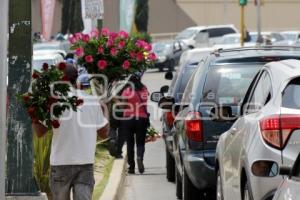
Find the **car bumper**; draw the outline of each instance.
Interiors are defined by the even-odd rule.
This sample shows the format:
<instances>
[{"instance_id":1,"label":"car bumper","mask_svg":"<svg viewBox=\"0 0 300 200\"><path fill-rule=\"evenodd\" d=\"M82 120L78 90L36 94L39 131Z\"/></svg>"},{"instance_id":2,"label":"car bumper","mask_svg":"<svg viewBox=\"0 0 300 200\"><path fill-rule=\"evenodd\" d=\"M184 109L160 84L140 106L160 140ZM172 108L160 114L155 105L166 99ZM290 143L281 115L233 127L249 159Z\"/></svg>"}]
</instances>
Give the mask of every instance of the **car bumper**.
<instances>
[{"instance_id":1,"label":"car bumper","mask_svg":"<svg viewBox=\"0 0 300 200\"><path fill-rule=\"evenodd\" d=\"M204 157L202 152L189 152L191 153L187 153L184 159L184 163L185 169L191 181L197 188L201 190L206 189L210 189L215 188L216 185L215 170L214 166L209 165L206 161Z\"/></svg>"}]
</instances>

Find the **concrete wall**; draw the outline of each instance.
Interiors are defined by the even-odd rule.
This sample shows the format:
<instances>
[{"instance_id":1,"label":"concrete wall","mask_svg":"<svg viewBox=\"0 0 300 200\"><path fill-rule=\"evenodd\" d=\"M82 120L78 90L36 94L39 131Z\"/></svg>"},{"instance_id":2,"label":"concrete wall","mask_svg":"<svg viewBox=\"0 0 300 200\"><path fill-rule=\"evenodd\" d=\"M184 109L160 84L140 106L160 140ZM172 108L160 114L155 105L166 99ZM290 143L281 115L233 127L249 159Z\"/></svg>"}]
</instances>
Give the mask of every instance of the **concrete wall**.
<instances>
[{"instance_id":1,"label":"concrete wall","mask_svg":"<svg viewBox=\"0 0 300 200\"><path fill-rule=\"evenodd\" d=\"M235 24L238 28L240 25L240 8L238 4L238 0L176 0L178 4L198 25L219 24L225 24L230 23ZM300 14L299 10L300 6L300 0L261 0L265 2L262 8L262 26L263 30L283 30L296 29L300 30ZM246 8L246 27L250 30L256 30L256 8L253 1L254 0L250 0Z\"/></svg>"}]
</instances>

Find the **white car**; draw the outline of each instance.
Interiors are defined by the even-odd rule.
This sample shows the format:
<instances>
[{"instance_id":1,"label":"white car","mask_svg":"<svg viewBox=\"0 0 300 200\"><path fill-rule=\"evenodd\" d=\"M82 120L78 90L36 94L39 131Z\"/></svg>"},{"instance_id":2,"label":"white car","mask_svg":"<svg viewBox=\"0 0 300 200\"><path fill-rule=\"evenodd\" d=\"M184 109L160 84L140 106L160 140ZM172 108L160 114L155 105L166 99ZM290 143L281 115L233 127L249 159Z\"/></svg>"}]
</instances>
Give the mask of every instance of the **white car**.
<instances>
[{"instance_id":1,"label":"white car","mask_svg":"<svg viewBox=\"0 0 300 200\"><path fill-rule=\"evenodd\" d=\"M234 33L238 33L238 32L234 25L216 25L212 26L201 26L191 27L184 30L178 34L175 38L175 40L179 40L185 42L188 46L193 47L209 47L219 42L224 35Z\"/></svg>"},{"instance_id":2,"label":"white car","mask_svg":"<svg viewBox=\"0 0 300 200\"><path fill-rule=\"evenodd\" d=\"M271 171L271 166L265 163L257 162L259 160L265 160L279 163L282 165L292 165L296 159L300 151L300 97L300 54L296 52L288 52L284 57L282 54L280 60L290 57L299 60L286 60L278 62L272 62L264 66L258 73L251 84L240 108L241 115L228 131L222 134L218 142L216 156L217 188L217 196L219 200L244 200L248 199L253 200L271 200L277 188L283 179L283 176L265 177L253 176L261 170L266 171Z\"/></svg>"},{"instance_id":3,"label":"white car","mask_svg":"<svg viewBox=\"0 0 300 200\"><path fill-rule=\"evenodd\" d=\"M286 44L289 45L300 45L300 31L283 31L285 32L281 32L281 36L282 35L284 36L286 40Z\"/></svg>"},{"instance_id":4,"label":"white car","mask_svg":"<svg viewBox=\"0 0 300 200\"><path fill-rule=\"evenodd\" d=\"M215 49L222 49L237 48L241 47L241 41L240 43L241 35L238 33L234 33L236 34L228 34L223 36L221 41L217 44L212 47ZM254 47L256 44L256 42L245 42L244 45L246 47Z\"/></svg>"},{"instance_id":5,"label":"white car","mask_svg":"<svg viewBox=\"0 0 300 200\"><path fill-rule=\"evenodd\" d=\"M32 71L34 70L41 71L43 64L46 63L50 65L55 65L59 63L64 61L63 57L61 55L57 54L46 54L38 55L34 54L33 56L32 65Z\"/></svg>"}]
</instances>

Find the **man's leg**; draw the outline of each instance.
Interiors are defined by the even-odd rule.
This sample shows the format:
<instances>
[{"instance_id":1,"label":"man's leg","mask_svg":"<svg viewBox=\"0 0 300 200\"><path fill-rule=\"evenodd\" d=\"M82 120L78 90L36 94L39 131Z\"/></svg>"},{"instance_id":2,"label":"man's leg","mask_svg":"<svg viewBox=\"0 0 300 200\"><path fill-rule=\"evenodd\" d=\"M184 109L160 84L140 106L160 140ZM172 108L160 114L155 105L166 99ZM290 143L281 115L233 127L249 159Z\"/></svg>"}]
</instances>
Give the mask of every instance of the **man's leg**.
<instances>
[{"instance_id":1,"label":"man's leg","mask_svg":"<svg viewBox=\"0 0 300 200\"><path fill-rule=\"evenodd\" d=\"M74 180L73 183L73 200L92 200L93 189L94 187L95 182L94 178L93 165L91 164L89 165L85 165L79 166L81 165L76 166L77 175Z\"/></svg>"},{"instance_id":2,"label":"man's leg","mask_svg":"<svg viewBox=\"0 0 300 200\"><path fill-rule=\"evenodd\" d=\"M51 167L50 180L50 186L52 194L52 199L55 200L69 200L70 198L70 192L73 175L72 172L72 167L70 166L53 166Z\"/></svg>"}]
</instances>

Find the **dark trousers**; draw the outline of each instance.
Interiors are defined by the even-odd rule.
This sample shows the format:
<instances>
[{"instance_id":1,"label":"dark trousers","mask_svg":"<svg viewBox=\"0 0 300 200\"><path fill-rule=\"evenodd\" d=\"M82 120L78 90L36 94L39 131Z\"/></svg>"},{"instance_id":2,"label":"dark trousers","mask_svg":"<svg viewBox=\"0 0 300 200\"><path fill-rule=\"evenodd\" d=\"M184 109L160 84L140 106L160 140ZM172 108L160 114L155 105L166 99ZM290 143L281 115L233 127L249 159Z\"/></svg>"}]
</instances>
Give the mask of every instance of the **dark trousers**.
<instances>
[{"instance_id":1,"label":"dark trousers","mask_svg":"<svg viewBox=\"0 0 300 200\"><path fill-rule=\"evenodd\" d=\"M134 169L135 167L135 158L134 160L135 154L135 150L134 152L135 147L135 143L136 143L137 149L137 159L139 159L143 160L144 156L145 148L145 140L147 129L147 119L143 118L138 118L140 119L135 119L125 120L121 121L120 133L125 139L127 143L128 164L130 169Z\"/></svg>"}]
</instances>

